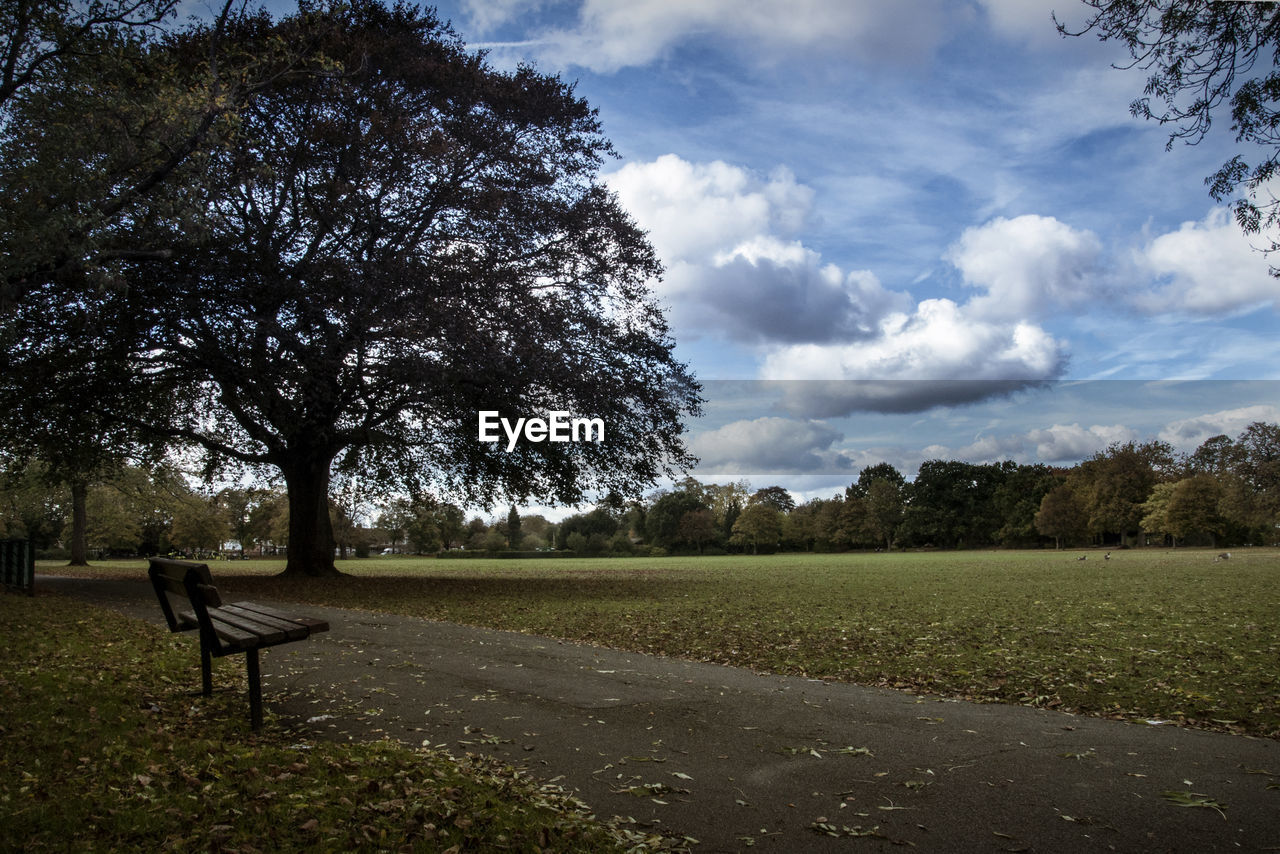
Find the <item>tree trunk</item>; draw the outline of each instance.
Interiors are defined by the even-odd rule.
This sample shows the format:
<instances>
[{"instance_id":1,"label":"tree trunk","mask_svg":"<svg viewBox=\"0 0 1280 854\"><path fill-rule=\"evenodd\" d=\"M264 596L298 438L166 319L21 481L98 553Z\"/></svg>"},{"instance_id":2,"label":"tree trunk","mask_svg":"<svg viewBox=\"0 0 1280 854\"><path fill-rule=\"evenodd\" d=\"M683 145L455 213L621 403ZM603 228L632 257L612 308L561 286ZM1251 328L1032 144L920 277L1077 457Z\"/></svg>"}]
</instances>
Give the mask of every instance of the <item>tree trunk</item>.
<instances>
[{"instance_id":1,"label":"tree trunk","mask_svg":"<svg viewBox=\"0 0 1280 854\"><path fill-rule=\"evenodd\" d=\"M289 502L289 535L286 567L282 575L287 576L331 577L341 575L334 565L335 542L329 510L330 459L317 455L296 462L284 469Z\"/></svg>"},{"instance_id":2,"label":"tree trunk","mask_svg":"<svg viewBox=\"0 0 1280 854\"><path fill-rule=\"evenodd\" d=\"M72 528L70 540L70 559L69 566L88 566L87 553L87 499L88 485L87 481L78 478L70 483L72 499Z\"/></svg>"}]
</instances>

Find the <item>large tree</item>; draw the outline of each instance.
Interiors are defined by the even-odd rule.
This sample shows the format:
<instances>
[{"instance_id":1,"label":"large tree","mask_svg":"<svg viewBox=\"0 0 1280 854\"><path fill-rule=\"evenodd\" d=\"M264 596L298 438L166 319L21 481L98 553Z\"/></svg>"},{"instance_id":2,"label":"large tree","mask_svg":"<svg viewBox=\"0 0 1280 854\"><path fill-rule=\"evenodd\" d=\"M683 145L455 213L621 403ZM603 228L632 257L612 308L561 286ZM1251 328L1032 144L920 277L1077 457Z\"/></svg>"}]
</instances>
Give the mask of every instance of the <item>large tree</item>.
<instances>
[{"instance_id":1,"label":"large tree","mask_svg":"<svg viewBox=\"0 0 1280 854\"><path fill-rule=\"evenodd\" d=\"M170 225L171 263L132 266L125 300L143 327L135 355L146 376L178 380L198 398L192 407L148 415L145 426L202 447L212 458L277 469L289 488L289 574L335 573L327 491L335 463L417 492L425 483L473 501L528 497L577 503L590 490L630 492L692 462L681 442L683 414L698 411L699 387L673 353L665 320L646 286L661 270L648 242L598 178L610 149L595 112L562 81L525 68L503 73L488 66L431 13L366 1L305 10L272 26L270 39L311 46L310 74L278 76L240 112L233 140L208 154L197 217ZM478 442L477 413L491 409L512 420L561 410L605 422L603 442ZM195 37L173 48L201 53ZM257 19L242 38L262 37Z\"/></svg>"},{"instance_id":2,"label":"large tree","mask_svg":"<svg viewBox=\"0 0 1280 854\"><path fill-rule=\"evenodd\" d=\"M1280 198L1265 189L1280 169L1280 6L1273 2L1219 2L1215 0L1082 0L1094 11L1083 25L1074 25L1066 12L1058 30L1071 36L1092 33L1101 39L1123 42L1131 57L1129 66L1150 72L1143 96L1132 101L1132 114L1170 127L1169 147L1179 140L1194 145L1205 137L1223 110L1229 110L1230 127L1242 149L1205 181L1217 201L1231 201L1237 220L1246 232L1255 233L1280 223ZM1272 250L1280 247L1274 236L1269 241Z\"/></svg>"}]
</instances>

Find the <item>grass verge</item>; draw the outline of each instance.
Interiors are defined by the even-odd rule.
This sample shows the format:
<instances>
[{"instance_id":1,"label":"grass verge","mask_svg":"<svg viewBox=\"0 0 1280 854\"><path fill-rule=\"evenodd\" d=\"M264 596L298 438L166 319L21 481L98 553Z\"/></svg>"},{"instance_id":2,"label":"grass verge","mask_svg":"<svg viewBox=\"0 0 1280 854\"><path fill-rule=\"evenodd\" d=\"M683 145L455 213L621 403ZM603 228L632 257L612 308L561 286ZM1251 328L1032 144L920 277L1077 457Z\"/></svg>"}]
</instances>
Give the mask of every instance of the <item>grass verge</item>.
<instances>
[{"instance_id":1,"label":"grass verge","mask_svg":"<svg viewBox=\"0 0 1280 854\"><path fill-rule=\"evenodd\" d=\"M51 596L23 597L0 595L0 710L0 851L195 850L228 851L557 851L648 850L665 847L668 841L595 819L582 802L498 763L409 748L397 743L336 744L267 726L260 734L250 734L245 713L244 675L229 667L215 668L215 694L208 698L187 693L198 658L194 640L115 613Z\"/></svg>"}]
</instances>

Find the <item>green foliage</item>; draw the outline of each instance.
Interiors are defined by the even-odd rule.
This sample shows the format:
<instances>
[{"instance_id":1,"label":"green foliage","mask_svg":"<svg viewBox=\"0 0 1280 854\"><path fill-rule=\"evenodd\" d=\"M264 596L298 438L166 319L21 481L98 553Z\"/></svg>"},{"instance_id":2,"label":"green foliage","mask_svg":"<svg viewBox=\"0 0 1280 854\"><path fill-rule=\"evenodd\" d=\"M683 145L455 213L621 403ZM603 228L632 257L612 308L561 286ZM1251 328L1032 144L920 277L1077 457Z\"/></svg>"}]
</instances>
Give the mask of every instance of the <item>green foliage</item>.
<instances>
[{"instance_id":1,"label":"green foliage","mask_svg":"<svg viewBox=\"0 0 1280 854\"><path fill-rule=\"evenodd\" d=\"M698 509L688 511L680 518L676 534L680 542L687 543L697 548L699 553L703 552L707 544L714 542L719 538L719 532L712 512L708 509Z\"/></svg>"},{"instance_id":2,"label":"green foliage","mask_svg":"<svg viewBox=\"0 0 1280 854\"><path fill-rule=\"evenodd\" d=\"M1076 497L1074 491L1065 483L1055 487L1044 495L1034 518L1035 529L1042 535L1054 538L1057 548L1085 536L1088 526L1088 514Z\"/></svg>"},{"instance_id":3,"label":"green foliage","mask_svg":"<svg viewBox=\"0 0 1280 854\"><path fill-rule=\"evenodd\" d=\"M606 538L612 537L620 527L618 519L606 508L597 508L585 514L577 514L567 517L556 529L556 547L580 551L585 547L587 539L595 535L599 535ZM574 534L580 535L582 540L572 540L579 543L580 548L576 548L570 543Z\"/></svg>"},{"instance_id":4,"label":"green foliage","mask_svg":"<svg viewBox=\"0 0 1280 854\"><path fill-rule=\"evenodd\" d=\"M748 502L750 504L764 503L773 507L781 513L788 513L796 507L795 502L789 491L780 486L770 486L758 490L752 494Z\"/></svg>"},{"instance_id":5,"label":"green foliage","mask_svg":"<svg viewBox=\"0 0 1280 854\"><path fill-rule=\"evenodd\" d=\"M782 534L782 515L776 508L767 503L754 503L745 508L734 524L730 542L736 545L749 546L752 554L758 554L763 550L766 554L776 550Z\"/></svg>"},{"instance_id":6,"label":"green foliage","mask_svg":"<svg viewBox=\"0 0 1280 854\"><path fill-rule=\"evenodd\" d=\"M709 508L698 490L697 492L682 489L661 495L650 508L645 519L645 532L647 543L669 550L683 544L680 532L680 523L686 514Z\"/></svg>"},{"instance_id":7,"label":"green foliage","mask_svg":"<svg viewBox=\"0 0 1280 854\"><path fill-rule=\"evenodd\" d=\"M1197 475L1179 481L1173 486L1165 513L1167 528L1170 534L1179 539L1185 541L1199 534L1214 538L1225 531L1225 521L1218 510L1222 497L1222 489L1217 480L1209 475Z\"/></svg>"},{"instance_id":8,"label":"green foliage","mask_svg":"<svg viewBox=\"0 0 1280 854\"><path fill-rule=\"evenodd\" d=\"M0 643L6 651L5 679L0 684L7 729L0 743L0 797L6 819L0 823L0 850L280 850L373 851L408 845L425 849L620 850L629 836L590 817L585 805L508 767L476 759L458 760L442 752L411 749L398 743L335 744L269 725L259 735L246 732L242 684L207 698L189 694L195 652L190 639L115 613L49 597L0 597ZM244 680L233 668L215 668L215 680Z\"/></svg>"}]
</instances>

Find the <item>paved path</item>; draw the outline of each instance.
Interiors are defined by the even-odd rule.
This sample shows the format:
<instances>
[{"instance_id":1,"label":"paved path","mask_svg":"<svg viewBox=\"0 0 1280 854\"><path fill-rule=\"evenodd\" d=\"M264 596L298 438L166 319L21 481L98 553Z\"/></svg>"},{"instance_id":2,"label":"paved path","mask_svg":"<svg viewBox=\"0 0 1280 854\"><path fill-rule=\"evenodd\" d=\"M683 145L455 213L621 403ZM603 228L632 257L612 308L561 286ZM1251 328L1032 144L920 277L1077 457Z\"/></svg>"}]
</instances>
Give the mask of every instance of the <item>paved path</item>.
<instances>
[{"instance_id":1,"label":"paved path","mask_svg":"<svg viewBox=\"0 0 1280 854\"><path fill-rule=\"evenodd\" d=\"M398 616L306 606L306 612L330 619L331 632L263 655L265 701L279 714L337 738L381 736L499 757L576 792L600 814L632 817L640 824L699 839L695 852L899 850L906 843L921 851L1186 852L1280 850L1280 742L1087 718L1028 708L946 701L899 692L786 677ZM146 584L41 578L40 588L80 595L158 623L160 613ZM1223 808L1178 806L1165 792L1188 792Z\"/></svg>"}]
</instances>

